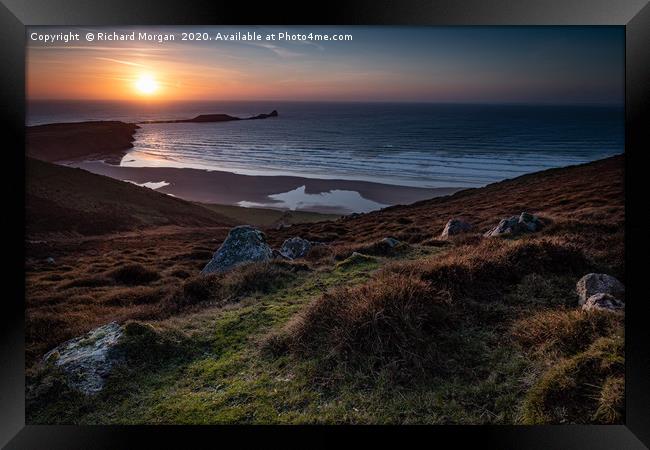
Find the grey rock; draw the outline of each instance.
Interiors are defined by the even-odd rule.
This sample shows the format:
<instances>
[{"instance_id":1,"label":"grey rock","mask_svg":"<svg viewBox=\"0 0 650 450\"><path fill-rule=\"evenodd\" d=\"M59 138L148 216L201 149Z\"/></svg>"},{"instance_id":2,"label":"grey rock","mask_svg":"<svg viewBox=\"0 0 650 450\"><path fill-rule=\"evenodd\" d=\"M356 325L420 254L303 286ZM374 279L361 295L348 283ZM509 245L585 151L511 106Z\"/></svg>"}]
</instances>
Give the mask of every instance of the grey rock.
<instances>
[{"instance_id":1,"label":"grey rock","mask_svg":"<svg viewBox=\"0 0 650 450\"><path fill-rule=\"evenodd\" d=\"M62 370L66 375L69 386L87 395L91 395L101 391L107 378L116 362L121 359L120 352L115 348L123 334L123 327L115 322L94 329L83 336L69 340L50 351L43 358L43 362L47 365L52 364Z\"/></svg>"},{"instance_id":2,"label":"grey rock","mask_svg":"<svg viewBox=\"0 0 650 450\"><path fill-rule=\"evenodd\" d=\"M386 237L381 240L380 243L390 248L394 248L400 244L400 241L392 237Z\"/></svg>"},{"instance_id":3,"label":"grey rock","mask_svg":"<svg viewBox=\"0 0 650 450\"><path fill-rule=\"evenodd\" d=\"M497 226L484 234L485 237L492 237L512 235L518 235L524 233L539 231L543 225L537 216L531 214L523 211L519 216L512 216L506 219L502 219Z\"/></svg>"},{"instance_id":4,"label":"grey rock","mask_svg":"<svg viewBox=\"0 0 650 450\"><path fill-rule=\"evenodd\" d=\"M469 223L464 221L460 219L450 219L445 226L441 234L441 238L446 239L450 236L457 235L468 231L473 227Z\"/></svg>"},{"instance_id":5,"label":"grey rock","mask_svg":"<svg viewBox=\"0 0 650 450\"><path fill-rule=\"evenodd\" d=\"M610 294L604 293L598 293L590 296L582 306L582 310L601 310L616 311L621 310L625 308L624 302Z\"/></svg>"},{"instance_id":6,"label":"grey rock","mask_svg":"<svg viewBox=\"0 0 650 450\"><path fill-rule=\"evenodd\" d=\"M53 265L55 264L55 259L52 257L48 257L46 260L47 263Z\"/></svg>"},{"instance_id":7,"label":"grey rock","mask_svg":"<svg viewBox=\"0 0 650 450\"><path fill-rule=\"evenodd\" d=\"M609 294L622 300L625 290L624 285L616 278L606 274L590 273L581 278L576 285L576 291L579 297L579 304L584 305L590 297L596 294Z\"/></svg>"},{"instance_id":8,"label":"grey rock","mask_svg":"<svg viewBox=\"0 0 650 450\"><path fill-rule=\"evenodd\" d=\"M270 261L273 257L273 252L266 242L264 233L257 229L247 225L232 228L226 239L215 253L211 261L205 266L201 272L203 274L207 274L215 272L226 272L237 266L250 262Z\"/></svg>"},{"instance_id":9,"label":"grey rock","mask_svg":"<svg viewBox=\"0 0 650 450\"><path fill-rule=\"evenodd\" d=\"M522 212L518 220L518 224L522 231L535 232L541 229L542 225L541 221L534 215L526 212Z\"/></svg>"},{"instance_id":10,"label":"grey rock","mask_svg":"<svg viewBox=\"0 0 650 450\"><path fill-rule=\"evenodd\" d=\"M280 253L284 256L290 259L302 258L307 255L312 246L310 241L303 239L299 237L293 237L284 241L280 249Z\"/></svg>"}]
</instances>

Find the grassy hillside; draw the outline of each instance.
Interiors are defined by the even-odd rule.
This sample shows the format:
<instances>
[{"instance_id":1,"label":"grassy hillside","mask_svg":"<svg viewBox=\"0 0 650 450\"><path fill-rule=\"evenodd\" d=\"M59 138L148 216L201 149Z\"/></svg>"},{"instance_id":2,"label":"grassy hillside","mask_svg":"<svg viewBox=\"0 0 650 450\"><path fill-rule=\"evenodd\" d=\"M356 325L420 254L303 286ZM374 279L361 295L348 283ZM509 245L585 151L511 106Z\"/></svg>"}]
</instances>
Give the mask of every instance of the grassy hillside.
<instances>
[{"instance_id":1,"label":"grassy hillside","mask_svg":"<svg viewBox=\"0 0 650 450\"><path fill-rule=\"evenodd\" d=\"M625 281L623 156L583 165L537 173L445 197L350 218L267 230L268 241L275 246L295 234L329 244L315 247L304 261L246 265L225 275L199 276L198 272L224 238L228 229L203 227L152 229L137 235L108 236L80 243L56 242L33 244L28 250L27 293L28 423L498 423L622 423L624 419L624 314L579 309L575 289L576 281L587 272L605 272ZM129 323L123 349L127 358L97 397L85 397L68 389L59 374L41 370L36 363L47 348L111 320ZM539 215L546 224L541 231L512 238L483 238L481 234L503 218L526 210ZM445 223L450 217L463 217L474 225L473 231L445 242L438 238ZM392 235L405 243L392 250L381 245L380 239ZM56 264L45 261L52 254Z\"/></svg>"},{"instance_id":2,"label":"grassy hillside","mask_svg":"<svg viewBox=\"0 0 650 450\"><path fill-rule=\"evenodd\" d=\"M45 161L58 161L85 158L92 156L109 159L113 161L119 161L125 152L133 146L134 134L138 125L116 121L97 121L93 122L63 123L50 124L27 127L26 132L26 146L28 156Z\"/></svg>"},{"instance_id":3,"label":"grassy hillside","mask_svg":"<svg viewBox=\"0 0 650 450\"><path fill-rule=\"evenodd\" d=\"M194 226L229 226L237 222L224 216L195 204L128 183L84 171L28 158L27 163L26 208L27 234L32 237L51 233L95 235L161 225Z\"/></svg>"},{"instance_id":4,"label":"grassy hillside","mask_svg":"<svg viewBox=\"0 0 650 450\"><path fill-rule=\"evenodd\" d=\"M356 242L376 239L389 235L413 243L421 242L438 235L452 216L464 218L475 226L478 231L485 231L495 225L495 220L523 211L542 214L550 218L575 222L582 222L587 230L607 224L621 224L624 218L623 156L616 156L591 163L568 168L552 169L523 176L489 185L483 188L464 190L448 196L435 198L408 205L392 207L334 224L328 223L309 225L279 232L278 239L297 233L344 242ZM586 226L593 222L593 227Z\"/></svg>"}]
</instances>

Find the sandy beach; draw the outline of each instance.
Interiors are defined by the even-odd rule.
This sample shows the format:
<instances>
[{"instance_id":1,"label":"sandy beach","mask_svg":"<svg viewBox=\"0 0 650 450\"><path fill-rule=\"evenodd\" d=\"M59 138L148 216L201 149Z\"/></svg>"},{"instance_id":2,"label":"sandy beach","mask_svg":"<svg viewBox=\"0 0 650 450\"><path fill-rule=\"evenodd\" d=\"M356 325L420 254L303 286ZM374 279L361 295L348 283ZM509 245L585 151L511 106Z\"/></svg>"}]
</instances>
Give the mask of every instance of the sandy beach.
<instances>
[{"instance_id":1,"label":"sandy beach","mask_svg":"<svg viewBox=\"0 0 650 450\"><path fill-rule=\"evenodd\" d=\"M408 204L434 197L451 194L459 189L451 188L430 189L383 184L362 181L313 179L288 176L257 176L243 175L227 172L182 168L121 167L98 161L85 161L68 164L92 172L117 179L131 181L139 184L160 182L164 181L168 184L155 190L188 200L206 203L235 204L246 201L252 204L282 207L282 202L269 196L293 191L304 186L304 193L308 196L326 194L333 191L342 191L357 192L362 198L383 205ZM307 199L301 209L319 212L336 213L348 213L354 212L343 206L314 205L310 206Z\"/></svg>"},{"instance_id":2,"label":"sandy beach","mask_svg":"<svg viewBox=\"0 0 650 450\"><path fill-rule=\"evenodd\" d=\"M146 167L127 167L119 166L120 159L131 149L137 125L116 121L40 125L28 128L28 155L43 160L83 169L98 174L152 188L159 192L194 202L287 209L336 214L347 214L355 212L364 212L398 204L408 204L430 198L451 194L461 188L422 188L352 180L307 178L295 176L264 176L236 174L232 172L184 168Z\"/></svg>"}]
</instances>

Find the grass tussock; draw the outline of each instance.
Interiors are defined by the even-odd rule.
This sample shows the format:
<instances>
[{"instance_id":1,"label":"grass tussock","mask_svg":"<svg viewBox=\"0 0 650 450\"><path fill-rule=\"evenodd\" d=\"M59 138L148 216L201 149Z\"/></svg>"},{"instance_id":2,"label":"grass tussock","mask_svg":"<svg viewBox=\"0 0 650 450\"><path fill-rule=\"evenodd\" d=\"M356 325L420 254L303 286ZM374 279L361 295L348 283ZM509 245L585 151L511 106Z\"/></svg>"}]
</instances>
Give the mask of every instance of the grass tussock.
<instances>
[{"instance_id":1,"label":"grass tussock","mask_svg":"<svg viewBox=\"0 0 650 450\"><path fill-rule=\"evenodd\" d=\"M314 302L285 328L284 334L270 337L266 347L275 352L290 351L305 355L316 353L347 364L364 366L372 370L389 368L414 370L425 370L436 365L440 349L436 337L442 338L451 321L451 309L447 297L433 289L430 283L409 275L384 273L365 284L355 287L341 287L328 292Z\"/></svg>"},{"instance_id":2,"label":"grass tussock","mask_svg":"<svg viewBox=\"0 0 650 450\"><path fill-rule=\"evenodd\" d=\"M345 270L356 266L363 265L371 264L377 262L377 258L375 257L360 253L354 252L349 256L345 259L335 264L335 268Z\"/></svg>"},{"instance_id":3,"label":"grass tussock","mask_svg":"<svg viewBox=\"0 0 650 450\"><path fill-rule=\"evenodd\" d=\"M620 423L623 417L624 405L624 364L623 337L624 333L623 314L605 311L585 311L572 309L542 311L516 322L512 329L513 338L522 348L541 364L542 372L528 392L523 405L522 421L529 424L550 423Z\"/></svg>"},{"instance_id":4,"label":"grass tussock","mask_svg":"<svg viewBox=\"0 0 650 450\"><path fill-rule=\"evenodd\" d=\"M513 326L512 334L516 341L525 349L530 349L539 355L546 357L550 363L562 356L572 355L585 350L597 339L622 332L623 326L622 314L596 310L588 311L577 310L554 310L542 311L517 321Z\"/></svg>"},{"instance_id":5,"label":"grass tussock","mask_svg":"<svg viewBox=\"0 0 650 450\"><path fill-rule=\"evenodd\" d=\"M522 421L526 424L571 423L619 423L623 415L624 391L622 383L624 378L624 344L622 336L598 338L588 349L558 363L541 377L531 389L524 400Z\"/></svg>"},{"instance_id":6,"label":"grass tussock","mask_svg":"<svg viewBox=\"0 0 650 450\"><path fill-rule=\"evenodd\" d=\"M308 261L314 263L327 264L331 264L334 260L335 252L332 246L326 245L312 245L305 258Z\"/></svg>"},{"instance_id":7,"label":"grass tussock","mask_svg":"<svg viewBox=\"0 0 650 450\"><path fill-rule=\"evenodd\" d=\"M138 286L123 287L112 290L110 294L105 297L102 301L105 305L112 306L117 306L124 307L134 305L140 305L153 304L158 302L166 295L167 289L162 287Z\"/></svg>"},{"instance_id":8,"label":"grass tussock","mask_svg":"<svg viewBox=\"0 0 650 450\"><path fill-rule=\"evenodd\" d=\"M130 320L125 323L124 328L124 333L117 348L128 359L130 368L146 366L155 366L170 358L185 359L202 350L194 345L190 344L187 337L179 333L162 332L150 324Z\"/></svg>"},{"instance_id":9,"label":"grass tussock","mask_svg":"<svg viewBox=\"0 0 650 450\"><path fill-rule=\"evenodd\" d=\"M319 354L340 364L338 369L330 369L332 374L342 367L363 370L367 373L394 369L412 380L427 372L440 374L445 370L441 361L453 361L469 349L462 339L479 339L487 323L500 327L520 309L532 307L525 303L509 305L506 301L508 291L528 285L537 286L541 277L582 273L589 264L580 250L559 240L544 238L531 238L519 240L486 239L475 245L463 245L432 257L391 264L382 269L369 281L357 287L333 289L315 300L283 330L268 337L267 348L276 353L289 352L300 355ZM607 318L594 314L594 322L558 323L558 328L567 328L562 334L558 329L557 342L542 333L528 329L529 335L520 334L520 339L539 340L535 345L548 345L585 347L603 333L607 334ZM537 296L552 304L555 291L543 286ZM356 258L374 258L356 253Z\"/></svg>"},{"instance_id":10,"label":"grass tussock","mask_svg":"<svg viewBox=\"0 0 650 450\"><path fill-rule=\"evenodd\" d=\"M225 273L216 273L191 277L184 281L180 289L168 299L177 308L182 308L204 303L223 304L234 301L242 297L256 293L265 294L281 287L293 278L297 272L309 270L306 264L278 260L269 262L257 262L243 265Z\"/></svg>"},{"instance_id":11,"label":"grass tussock","mask_svg":"<svg viewBox=\"0 0 650 450\"><path fill-rule=\"evenodd\" d=\"M387 269L397 273L409 273L417 275L441 289L447 290L458 295L468 295L478 299L501 298L505 287L515 285L527 275L534 273L541 274L580 274L589 269L590 263L579 248L568 244L559 239L547 238L532 238L519 240L485 239L478 244L455 247L441 256L417 261L394 265Z\"/></svg>"},{"instance_id":12,"label":"grass tussock","mask_svg":"<svg viewBox=\"0 0 650 450\"><path fill-rule=\"evenodd\" d=\"M160 274L157 272L137 263L132 263L120 267L109 272L107 275L117 283L127 285L136 285L147 284L157 280L160 278Z\"/></svg>"}]
</instances>

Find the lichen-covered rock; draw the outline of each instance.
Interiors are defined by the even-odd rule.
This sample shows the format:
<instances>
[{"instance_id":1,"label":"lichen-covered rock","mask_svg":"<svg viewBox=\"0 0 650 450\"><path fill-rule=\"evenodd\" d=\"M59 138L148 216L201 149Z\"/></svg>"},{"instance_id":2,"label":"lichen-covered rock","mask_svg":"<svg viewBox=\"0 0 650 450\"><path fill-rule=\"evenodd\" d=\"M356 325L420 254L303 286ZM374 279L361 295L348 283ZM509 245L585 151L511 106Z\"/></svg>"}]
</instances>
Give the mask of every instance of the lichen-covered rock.
<instances>
[{"instance_id":1,"label":"lichen-covered rock","mask_svg":"<svg viewBox=\"0 0 650 450\"><path fill-rule=\"evenodd\" d=\"M584 305L590 297L596 294L609 294L622 300L625 289L623 284L619 280L612 276L606 274L590 273L581 278L576 285L576 291L578 295L580 305Z\"/></svg>"},{"instance_id":2,"label":"lichen-covered rock","mask_svg":"<svg viewBox=\"0 0 650 450\"><path fill-rule=\"evenodd\" d=\"M301 258L306 256L312 246L310 241L303 239L299 237L293 237L284 241L280 249L280 253L285 257L291 259Z\"/></svg>"},{"instance_id":3,"label":"lichen-covered rock","mask_svg":"<svg viewBox=\"0 0 650 450\"><path fill-rule=\"evenodd\" d=\"M450 219L445 226L441 234L441 238L446 239L450 236L457 235L462 233L467 232L472 228L470 224L460 219Z\"/></svg>"},{"instance_id":4,"label":"lichen-covered rock","mask_svg":"<svg viewBox=\"0 0 650 450\"><path fill-rule=\"evenodd\" d=\"M201 272L203 274L207 274L215 272L226 272L239 265L250 262L270 261L273 257L273 252L266 242L264 233L253 227L245 225L231 229L226 239L215 253L211 261L205 266Z\"/></svg>"},{"instance_id":5,"label":"lichen-covered rock","mask_svg":"<svg viewBox=\"0 0 650 450\"><path fill-rule=\"evenodd\" d=\"M101 390L114 365L123 355L115 348L123 334L123 327L115 322L94 329L83 336L66 341L49 352L42 358L46 365L52 364L60 369L66 374L68 385L72 388L88 395L95 394Z\"/></svg>"},{"instance_id":6,"label":"lichen-covered rock","mask_svg":"<svg viewBox=\"0 0 650 450\"><path fill-rule=\"evenodd\" d=\"M621 310L625 308L624 302L610 294L604 293L598 293L590 296L582 306L582 310L601 310L616 311Z\"/></svg>"},{"instance_id":7,"label":"lichen-covered rock","mask_svg":"<svg viewBox=\"0 0 650 450\"><path fill-rule=\"evenodd\" d=\"M497 226L484 234L485 237L493 237L509 235L518 235L522 233L533 232L539 231L543 225L537 216L531 214L523 211L519 216L512 216L506 219L502 219Z\"/></svg>"}]
</instances>

